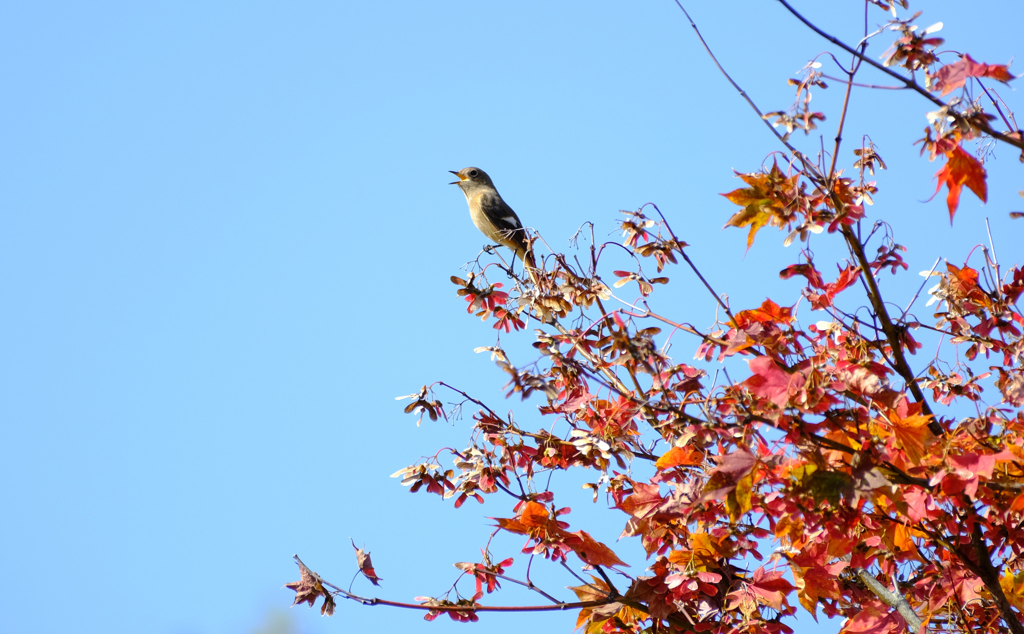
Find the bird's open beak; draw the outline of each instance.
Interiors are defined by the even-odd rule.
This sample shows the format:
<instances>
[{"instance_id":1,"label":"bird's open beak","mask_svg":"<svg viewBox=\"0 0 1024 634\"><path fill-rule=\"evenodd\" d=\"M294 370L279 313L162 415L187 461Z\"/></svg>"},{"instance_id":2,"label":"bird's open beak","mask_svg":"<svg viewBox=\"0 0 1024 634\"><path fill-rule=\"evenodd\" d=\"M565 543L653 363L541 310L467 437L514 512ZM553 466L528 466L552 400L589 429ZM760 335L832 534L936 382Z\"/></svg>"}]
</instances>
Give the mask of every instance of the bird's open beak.
<instances>
[{"instance_id":1,"label":"bird's open beak","mask_svg":"<svg viewBox=\"0 0 1024 634\"><path fill-rule=\"evenodd\" d=\"M459 180L451 183L449 184L460 184L458 183L462 181L467 179L468 178L459 173L455 171L451 171L449 172L455 175L459 178Z\"/></svg>"}]
</instances>

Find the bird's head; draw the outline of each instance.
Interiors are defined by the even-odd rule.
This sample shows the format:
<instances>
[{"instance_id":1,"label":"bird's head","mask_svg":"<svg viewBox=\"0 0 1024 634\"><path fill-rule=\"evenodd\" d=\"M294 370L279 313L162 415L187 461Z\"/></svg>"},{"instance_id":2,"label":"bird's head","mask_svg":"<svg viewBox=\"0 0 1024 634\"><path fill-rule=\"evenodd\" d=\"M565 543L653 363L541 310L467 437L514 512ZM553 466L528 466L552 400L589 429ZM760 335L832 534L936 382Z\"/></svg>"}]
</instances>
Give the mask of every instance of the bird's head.
<instances>
[{"instance_id":1,"label":"bird's head","mask_svg":"<svg viewBox=\"0 0 1024 634\"><path fill-rule=\"evenodd\" d=\"M460 179L449 184L457 184L464 191L480 186L494 188L493 183L488 175L481 169L474 167L467 167L457 171L449 171Z\"/></svg>"}]
</instances>

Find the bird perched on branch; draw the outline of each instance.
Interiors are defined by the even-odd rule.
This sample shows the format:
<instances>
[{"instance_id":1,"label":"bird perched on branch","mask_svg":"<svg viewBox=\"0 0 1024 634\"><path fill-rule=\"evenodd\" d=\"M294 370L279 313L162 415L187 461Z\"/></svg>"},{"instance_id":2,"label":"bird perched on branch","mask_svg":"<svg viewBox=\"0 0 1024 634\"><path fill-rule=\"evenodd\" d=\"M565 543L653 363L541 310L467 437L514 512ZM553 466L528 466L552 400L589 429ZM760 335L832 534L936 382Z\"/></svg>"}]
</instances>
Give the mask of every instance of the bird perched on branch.
<instances>
[{"instance_id":1,"label":"bird perched on branch","mask_svg":"<svg viewBox=\"0 0 1024 634\"><path fill-rule=\"evenodd\" d=\"M534 271L536 265L527 236L526 231L517 215L498 193L490 177L481 169L474 167L468 167L458 171L450 171L460 179L450 184L457 184L463 192L467 200L471 218L478 229L490 239L511 249L523 262L532 279L536 281Z\"/></svg>"}]
</instances>

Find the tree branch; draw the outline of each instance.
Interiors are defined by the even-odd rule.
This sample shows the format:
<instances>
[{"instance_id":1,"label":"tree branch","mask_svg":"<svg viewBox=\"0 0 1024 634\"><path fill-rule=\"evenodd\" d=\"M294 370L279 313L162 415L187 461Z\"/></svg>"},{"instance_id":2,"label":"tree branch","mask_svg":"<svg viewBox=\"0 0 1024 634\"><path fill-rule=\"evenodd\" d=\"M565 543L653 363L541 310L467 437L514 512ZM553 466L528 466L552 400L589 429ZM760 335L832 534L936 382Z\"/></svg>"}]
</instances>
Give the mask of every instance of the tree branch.
<instances>
[{"instance_id":1,"label":"tree branch","mask_svg":"<svg viewBox=\"0 0 1024 634\"><path fill-rule=\"evenodd\" d=\"M917 402L921 404L923 413L932 417L928 425L930 431L937 436L942 436L944 432L940 424L936 421L922 390L915 380L915 376L907 361L897 328L889 315L862 244L849 225L841 224L841 232L853 254L863 274L863 278L868 287L868 298L871 303L876 317L880 322L893 355L894 368L904 381ZM833 199L838 211L842 210L842 202L833 194Z\"/></svg>"},{"instance_id":2,"label":"tree branch","mask_svg":"<svg viewBox=\"0 0 1024 634\"><path fill-rule=\"evenodd\" d=\"M908 631L917 634L921 629L922 621L907 601L898 591L898 586L894 586L895 590L891 591L866 570L862 568L857 567L852 569L867 587L880 599L889 606L894 608L906 621Z\"/></svg>"}]
</instances>

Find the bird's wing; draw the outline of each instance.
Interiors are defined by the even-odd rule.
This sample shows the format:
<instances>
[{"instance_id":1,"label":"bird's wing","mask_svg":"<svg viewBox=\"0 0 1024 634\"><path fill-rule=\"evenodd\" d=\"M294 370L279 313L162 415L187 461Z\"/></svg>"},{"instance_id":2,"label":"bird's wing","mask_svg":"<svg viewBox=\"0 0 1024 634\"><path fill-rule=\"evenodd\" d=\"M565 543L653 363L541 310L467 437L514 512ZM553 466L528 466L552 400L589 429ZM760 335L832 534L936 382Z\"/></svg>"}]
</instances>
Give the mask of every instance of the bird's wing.
<instances>
[{"instance_id":1,"label":"bird's wing","mask_svg":"<svg viewBox=\"0 0 1024 634\"><path fill-rule=\"evenodd\" d=\"M480 209L486 220L493 229L493 235L478 224L479 228L491 238L510 248L530 267L535 267L534 260L528 246L526 231L518 217L508 204L496 193L488 193L480 197Z\"/></svg>"},{"instance_id":2,"label":"bird's wing","mask_svg":"<svg viewBox=\"0 0 1024 634\"><path fill-rule=\"evenodd\" d=\"M496 230L504 232L522 229L522 225L517 215L500 196L488 193L482 196L480 201L481 209Z\"/></svg>"}]
</instances>

